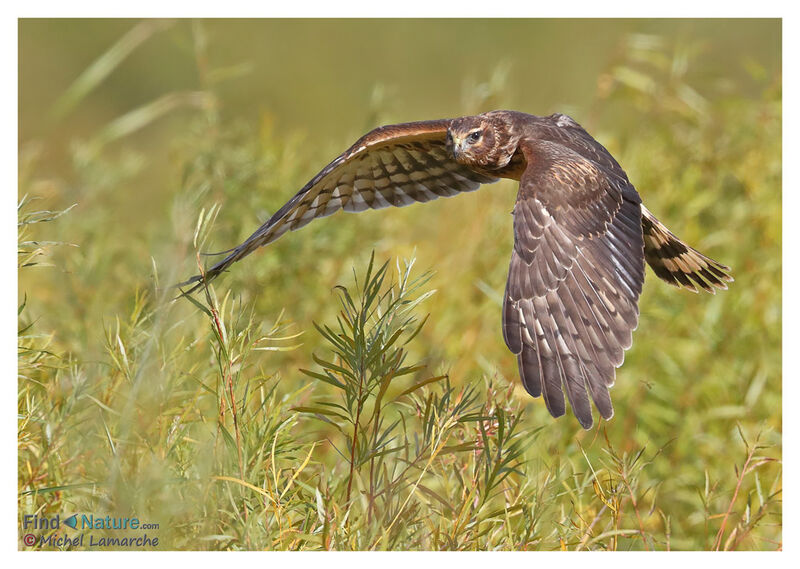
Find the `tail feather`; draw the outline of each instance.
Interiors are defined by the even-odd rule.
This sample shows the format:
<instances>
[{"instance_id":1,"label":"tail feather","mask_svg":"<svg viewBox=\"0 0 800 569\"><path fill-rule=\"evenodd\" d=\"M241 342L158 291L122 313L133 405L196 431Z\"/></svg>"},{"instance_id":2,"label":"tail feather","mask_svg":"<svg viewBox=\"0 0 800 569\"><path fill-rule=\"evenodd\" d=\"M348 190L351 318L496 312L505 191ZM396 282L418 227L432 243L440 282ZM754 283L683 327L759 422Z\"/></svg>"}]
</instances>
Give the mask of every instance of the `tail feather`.
<instances>
[{"instance_id":1,"label":"tail feather","mask_svg":"<svg viewBox=\"0 0 800 569\"><path fill-rule=\"evenodd\" d=\"M734 281L730 273L730 268L702 254L684 243L667 229L649 210L642 206L642 225L646 260L657 276L671 285L697 292L699 287L713 294L718 289L728 289L726 282Z\"/></svg>"}]
</instances>

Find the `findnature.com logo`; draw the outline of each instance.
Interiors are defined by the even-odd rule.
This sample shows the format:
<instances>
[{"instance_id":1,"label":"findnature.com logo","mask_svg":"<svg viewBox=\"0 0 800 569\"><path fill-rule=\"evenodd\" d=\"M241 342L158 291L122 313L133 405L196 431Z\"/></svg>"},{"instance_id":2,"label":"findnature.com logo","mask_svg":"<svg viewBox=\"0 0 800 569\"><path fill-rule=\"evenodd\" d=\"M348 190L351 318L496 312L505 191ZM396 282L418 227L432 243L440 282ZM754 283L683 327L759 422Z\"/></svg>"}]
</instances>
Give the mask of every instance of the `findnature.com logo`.
<instances>
[{"instance_id":1,"label":"findnature.com logo","mask_svg":"<svg viewBox=\"0 0 800 569\"><path fill-rule=\"evenodd\" d=\"M159 523L145 523L135 517L125 517L99 516L92 514L74 514L65 518L58 515L52 516L24 515L22 521L22 542L25 547L53 548L58 549L101 548L150 549L159 547L159 538L151 533L159 528ZM101 533L90 533L99 529Z\"/></svg>"}]
</instances>

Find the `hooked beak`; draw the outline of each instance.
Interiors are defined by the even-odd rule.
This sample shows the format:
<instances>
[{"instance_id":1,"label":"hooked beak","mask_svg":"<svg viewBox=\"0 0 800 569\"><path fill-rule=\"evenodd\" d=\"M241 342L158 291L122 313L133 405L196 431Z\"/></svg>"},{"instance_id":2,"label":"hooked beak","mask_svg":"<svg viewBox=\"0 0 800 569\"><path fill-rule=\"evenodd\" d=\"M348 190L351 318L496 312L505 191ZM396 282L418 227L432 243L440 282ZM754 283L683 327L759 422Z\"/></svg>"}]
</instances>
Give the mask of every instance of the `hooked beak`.
<instances>
[{"instance_id":1,"label":"hooked beak","mask_svg":"<svg viewBox=\"0 0 800 569\"><path fill-rule=\"evenodd\" d=\"M460 157L463 152L463 140L456 137L448 130L446 138L446 146L448 150L453 157L457 159Z\"/></svg>"}]
</instances>

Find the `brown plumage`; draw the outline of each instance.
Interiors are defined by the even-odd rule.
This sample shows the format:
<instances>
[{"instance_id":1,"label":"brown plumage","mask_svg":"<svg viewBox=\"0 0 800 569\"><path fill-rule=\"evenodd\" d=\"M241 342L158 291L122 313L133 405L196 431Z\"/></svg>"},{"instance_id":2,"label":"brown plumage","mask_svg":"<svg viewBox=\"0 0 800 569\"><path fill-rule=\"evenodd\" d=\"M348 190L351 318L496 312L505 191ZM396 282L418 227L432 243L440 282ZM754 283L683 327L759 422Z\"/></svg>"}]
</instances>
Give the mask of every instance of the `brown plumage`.
<instances>
[{"instance_id":1,"label":"brown plumage","mask_svg":"<svg viewBox=\"0 0 800 569\"><path fill-rule=\"evenodd\" d=\"M216 265L179 286L193 285L186 295L216 277L236 261L284 234L341 209L352 212L423 202L478 189L482 183L492 183L503 177L520 181L514 213L514 242L502 314L503 334L508 348L516 355L523 386L534 397L543 396L549 412L555 417L565 414L565 395L582 427L592 427L591 399L603 418L610 419L614 412L608 392L638 322L638 299L642 289L645 260L665 282L697 292L698 286L708 291L727 288L730 269L697 252L674 236L642 205L640 197L615 159L574 120L562 114L540 117L513 111L495 111L475 116L385 126L371 131L328 165L250 237Z\"/></svg>"}]
</instances>

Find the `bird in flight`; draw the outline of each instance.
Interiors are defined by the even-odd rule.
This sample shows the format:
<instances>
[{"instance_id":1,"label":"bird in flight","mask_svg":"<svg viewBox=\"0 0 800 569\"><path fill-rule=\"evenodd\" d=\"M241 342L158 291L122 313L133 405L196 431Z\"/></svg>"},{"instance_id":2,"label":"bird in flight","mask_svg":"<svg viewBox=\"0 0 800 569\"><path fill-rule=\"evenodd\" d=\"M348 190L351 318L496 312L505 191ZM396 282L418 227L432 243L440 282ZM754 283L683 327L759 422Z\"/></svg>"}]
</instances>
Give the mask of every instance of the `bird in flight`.
<instances>
[{"instance_id":1,"label":"bird in flight","mask_svg":"<svg viewBox=\"0 0 800 569\"><path fill-rule=\"evenodd\" d=\"M648 211L626 174L609 152L569 116L559 114L543 117L503 109L474 116L389 125L372 130L324 168L246 240L210 269L177 286L191 286L186 295L218 276L232 264L290 231L340 210L356 212L428 201L475 190L504 177L520 181L513 216L514 241L502 313L503 336L508 349L516 355L521 382L532 397L542 396L551 415L557 418L566 412L565 396L584 430L594 425L590 398L603 418L611 419L613 410L609 392L638 322L638 301L644 280L645 260L662 281L693 291L727 289L730 268L706 257L680 240Z\"/></svg>"}]
</instances>

